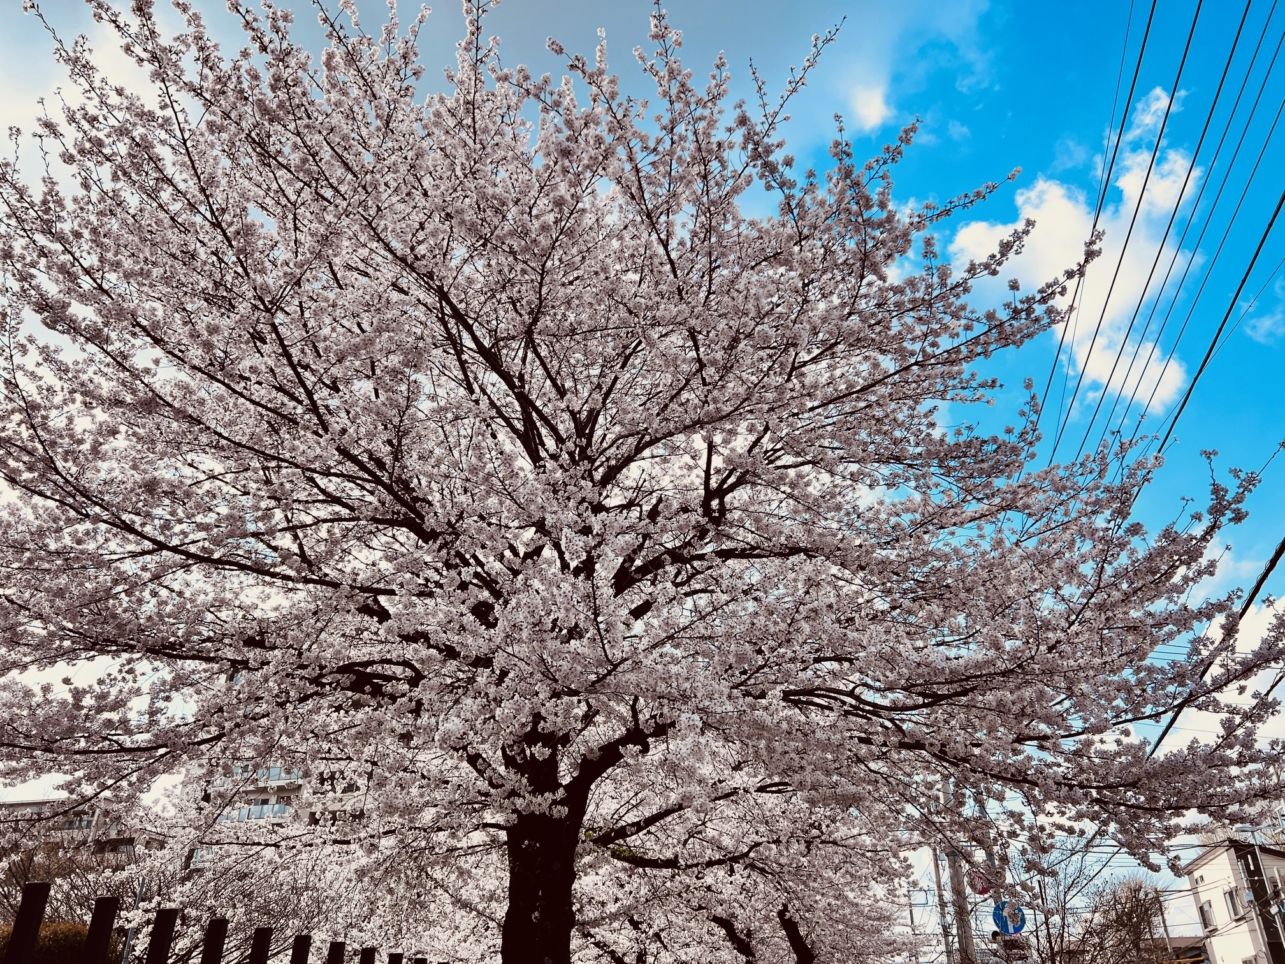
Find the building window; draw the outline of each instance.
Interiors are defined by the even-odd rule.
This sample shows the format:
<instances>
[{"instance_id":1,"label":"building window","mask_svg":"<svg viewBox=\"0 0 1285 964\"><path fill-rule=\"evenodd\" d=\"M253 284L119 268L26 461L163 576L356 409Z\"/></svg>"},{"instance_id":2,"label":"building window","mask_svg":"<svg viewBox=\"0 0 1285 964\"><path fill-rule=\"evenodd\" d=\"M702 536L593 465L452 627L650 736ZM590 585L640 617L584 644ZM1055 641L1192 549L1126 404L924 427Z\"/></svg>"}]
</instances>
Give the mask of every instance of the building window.
<instances>
[{"instance_id":1,"label":"building window","mask_svg":"<svg viewBox=\"0 0 1285 964\"><path fill-rule=\"evenodd\" d=\"M271 797L254 798L248 801L248 805L242 805L237 809L228 811L218 816L216 822L244 822L248 820L284 820L288 815L291 809L289 796L278 798L275 803Z\"/></svg>"},{"instance_id":2,"label":"building window","mask_svg":"<svg viewBox=\"0 0 1285 964\"><path fill-rule=\"evenodd\" d=\"M1244 911L1243 904L1239 892L1235 890L1229 890L1224 892L1224 897L1230 917L1234 919L1240 916Z\"/></svg>"},{"instance_id":3,"label":"building window","mask_svg":"<svg viewBox=\"0 0 1285 964\"><path fill-rule=\"evenodd\" d=\"M95 845L95 853L106 854L121 854L132 855L135 850L134 837L118 837L98 841Z\"/></svg>"},{"instance_id":4,"label":"building window","mask_svg":"<svg viewBox=\"0 0 1285 964\"><path fill-rule=\"evenodd\" d=\"M74 811L60 824L60 828L66 830L73 830L90 829L93 824L93 816L84 811Z\"/></svg>"},{"instance_id":5,"label":"building window","mask_svg":"<svg viewBox=\"0 0 1285 964\"><path fill-rule=\"evenodd\" d=\"M207 868L213 865L217 853L217 849L213 847L195 848L192 852L190 866L197 869Z\"/></svg>"},{"instance_id":6,"label":"building window","mask_svg":"<svg viewBox=\"0 0 1285 964\"><path fill-rule=\"evenodd\" d=\"M1216 922L1212 908L1212 902L1206 899L1199 907L1199 914L1202 925L1207 932L1216 928Z\"/></svg>"}]
</instances>

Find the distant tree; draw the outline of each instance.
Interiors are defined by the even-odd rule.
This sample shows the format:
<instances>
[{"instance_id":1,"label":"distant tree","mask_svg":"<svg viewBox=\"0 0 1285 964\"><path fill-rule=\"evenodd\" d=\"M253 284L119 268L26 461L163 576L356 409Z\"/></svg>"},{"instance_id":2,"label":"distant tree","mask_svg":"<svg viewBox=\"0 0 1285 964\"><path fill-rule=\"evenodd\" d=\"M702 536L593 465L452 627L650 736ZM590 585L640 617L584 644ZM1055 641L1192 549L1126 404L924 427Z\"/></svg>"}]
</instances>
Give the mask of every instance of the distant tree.
<instances>
[{"instance_id":1,"label":"distant tree","mask_svg":"<svg viewBox=\"0 0 1285 964\"><path fill-rule=\"evenodd\" d=\"M1101 884L1086 895L1085 904L1076 918L1072 960L1080 964L1157 964L1157 939L1163 937L1161 898L1153 881L1141 875L1131 875Z\"/></svg>"},{"instance_id":2,"label":"distant tree","mask_svg":"<svg viewBox=\"0 0 1285 964\"><path fill-rule=\"evenodd\" d=\"M182 35L166 40L147 0L125 12L89 1L151 78L147 91L114 86L83 41L57 48L75 89L35 133L50 174L31 183L11 160L0 164L0 473L8 484L0 520L0 752L9 778L58 771L73 799L104 799L122 814L163 774L185 774L186 788L151 829L175 845L262 856L302 881L330 855L358 887L350 926L395 928L407 905L434 908L431 940L454 959L663 961L884 959L890 950L880 888L904 874L903 846L986 838L985 802L1038 850L1065 820L1095 821L1138 852L1158 845L1190 806L1220 814L1272 788L1254 729L1265 713L1217 697L1285 656L1279 623L1261 644L1196 635L1187 659L1159 664L1148 656L1226 614L1235 596L1199 602L1212 547L1257 479L1213 485L1208 509L1148 535L1129 513L1155 462L1104 449L1072 467L1036 468L1035 397L999 432L946 424L993 393L978 365L1049 330L1075 269L990 311L964 300L1021 249L1028 225L981 263L944 264L930 232L997 189L910 211L893 203L890 175L913 131L863 165L840 133L827 174L798 173L779 136L785 108L830 37L819 38L781 100L730 106L723 60L701 87L678 59L679 36L657 12L641 67L651 99L627 96L605 59L569 56L563 81L504 66L475 3L444 93L427 93L415 42L424 17L371 34L319 7L329 41L318 62L290 36L288 11L233 2L247 47L225 56L186 2ZM290 823L216 821L231 801L212 781L267 764L297 767L305 777ZM1224 737L1150 757L1132 729L1185 704L1223 716ZM750 218L740 201L765 187L776 213Z\"/></svg>"},{"instance_id":3,"label":"distant tree","mask_svg":"<svg viewBox=\"0 0 1285 964\"><path fill-rule=\"evenodd\" d=\"M92 843L82 840L62 840L52 834L44 838L27 839L23 844L10 846L0 852L3 869L0 873L0 919L14 920L19 906L24 886L29 882L42 881L54 883L46 908L45 919L49 922L83 924L88 923L95 898L112 892L126 901L133 895L128 880L116 880L118 873L134 862L129 855L98 853Z\"/></svg>"},{"instance_id":4,"label":"distant tree","mask_svg":"<svg viewBox=\"0 0 1285 964\"><path fill-rule=\"evenodd\" d=\"M1045 964L1068 964L1072 960L1078 933L1076 927L1078 911L1084 907L1087 898L1100 874L1101 865L1094 857L1090 840L1072 837L1062 841L1058 847L1044 858L1046 873L1038 879L1036 896L1039 909L1029 936L1035 945L1038 959Z\"/></svg>"}]
</instances>

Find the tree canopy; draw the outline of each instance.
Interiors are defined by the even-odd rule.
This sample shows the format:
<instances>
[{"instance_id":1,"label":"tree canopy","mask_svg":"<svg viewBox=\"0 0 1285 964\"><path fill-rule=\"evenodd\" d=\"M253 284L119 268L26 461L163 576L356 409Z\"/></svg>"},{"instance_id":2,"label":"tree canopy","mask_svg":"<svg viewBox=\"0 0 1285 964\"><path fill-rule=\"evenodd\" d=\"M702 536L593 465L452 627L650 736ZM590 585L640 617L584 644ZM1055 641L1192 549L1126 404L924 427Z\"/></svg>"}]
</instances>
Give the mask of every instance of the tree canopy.
<instances>
[{"instance_id":1,"label":"tree canopy","mask_svg":"<svg viewBox=\"0 0 1285 964\"><path fill-rule=\"evenodd\" d=\"M317 60L291 36L289 11L234 2L246 49L225 54L187 3L182 34L165 36L146 0L126 12L89 0L152 80L146 91L113 86L84 41L57 47L76 91L36 132L51 173L32 182L13 160L0 163L0 473L8 485L0 519L0 753L9 779L58 771L73 800L97 799L123 813L163 774L183 774L176 847L271 847L283 861L329 847L370 876L368 919L385 920L410 899L434 906L435 949L522 961L850 960L886 952L887 896L914 845L968 840L1006 857L995 827L1020 834L1033 861L1055 834L1090 820L1139 853L1159 846L1188 807L1219 814L1267 791L1276 750L1255 740L1266 710L1220 697L1284 655L1279 626L1260 642L1236 641L1230 596L1205 601L1199 590L1221 530L1240 519L1254 475L1212 485L1207 509L1148 534L1131 515L1155 462L1105 448L1072 465L1036 468L1036 396L999 433L945 421L992 397L986 360L1058 325L1079 266L993 309L970 306L972 287L1019 253L1030 224L982 263L949 264L932 233L1000 189L994 183L936 207L894 204L891 175L914 131L862 164L840 130L827 172L799 171L782 140L784 114L830 34L776 97L732 104L722 60L702 83L679 61L680 36L658 10L639 62L646 98L607 69L605 40L593 59L568 55L563 79L505 66L482 30L486 3L466 4L467 33L442 91L429 90L415 42L426 15L367 34L352 13L320 11L329 41ZM295 820L253 831L217 819L245 769L272 765L302 772ZM1223 715L1223 737L1151 755L1136 730L1184 705ZM1151 660L1157 645L1191 639L1187 660ZM750 217L742 206L766 189L776 213Z\"/></svg>"}]
</instances>

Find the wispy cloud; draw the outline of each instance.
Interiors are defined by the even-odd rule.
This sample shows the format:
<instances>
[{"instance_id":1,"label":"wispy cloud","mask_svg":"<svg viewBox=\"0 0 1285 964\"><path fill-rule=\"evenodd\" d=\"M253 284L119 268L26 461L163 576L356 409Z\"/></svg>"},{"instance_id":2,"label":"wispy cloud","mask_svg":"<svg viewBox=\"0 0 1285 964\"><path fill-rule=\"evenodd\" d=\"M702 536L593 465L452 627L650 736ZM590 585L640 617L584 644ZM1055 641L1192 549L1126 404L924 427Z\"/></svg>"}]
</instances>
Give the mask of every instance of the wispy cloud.
<instances>
[{"instance_id":1,"label":"wispy cloud","mask_svg":"<svg viewBox=\"0 0 1285 964\"><path fill-rule=\"evenodd\" d=\"M894 89L900 86L912 89L922 86L926 72L946 66L955 70L957 88L969 91L990 83L990 57L979 36L978 22L989 6L989 0L959 0L949 4L933 3L928 0L907 0L896 5L886 5L840 38L849 65L841 82L845 85L853 114L853 127L868 133L896 120Z\"/></svg>"},{"instance_id":2,"label":"wispy cloud","mask_svg":"<svg viewBox=\"0 0 1285 964\"><path fill-rule=\"evenodd\" d=\"M1244 309L1246 319L1244 323L1246 331L1250 338L1262 344L1273 344L1279 341L1285 333L1285 277L1275 281L1272 287L1275 304L1273 308L1262 310L1257 304L1257 299ZM1255 313L1256 308L1260 309Z\"/></svg>"},{"instance_id":3,"label":"wispy cloud","mask_svg":"<svg viewBox=\"0 0 1285 964\"><path fill-rule=\"evenodd\" d=\"M1054 150L1054 159L1049 168L1049 173L1056 173L1066 170L1071 170L1081 167L1089 160L1091 152L1087 147L1074 138L1063 137L1056 144Z\"/></svg>"},{"instance_id":4,"label":"wispy cloud","mask_svg":"<svg viewBox=\"0 0 1285 964\"><path fill-rule=\"evenodd\" d=\"M1252 339L1262 344L1272 344L1278 342L1285 331L1285 309L1279 308L1270 313L1251 318L1246 325L1247 332Z\"/></svg>"},{"instance_id":5,"label":"wispy cloud","mask_svg":"<svg viewBox=\"0 0 1285 964\"><path fill-rule=\"evenodd\" d=\"M1101 392L1134 394L1143 402L1154 392L1154 407L1171 403L1186 383L1186 370L1177 357L1165 368L1166 349L1155 344L1155 327L1143 338L1146 311L1141 312L1132 332L1128 329L1138 304L1156 298L1166 265L1177 254L1179 270L1193 252L1175 252L1172 239L1162 240L1166 222L1181 194L1191 156L1177 149L1162 148L1149 178L1146 173L1169 95L1157 87L1138 103L1123 138L1113 180L1114 196L1104 207L1097 228L1105 232L1101 256L1089 269L1067 337L1072 374L1083 373L1092 400ZM1022 255L1009 267L1024 289L1034 288L1079 261L1093 225L1093 200L1082 191L1057 179L1043 176L1015 194L1019 217L1012 223L976 222L966 225L957 234L950 249L956 262L983 257L1027 218L1037 224ZM1185 192L1189 196L1197 185L1202 171L1197 167ZM1147 280L1159 249L1160 266L1148 289ZM1000 283L989 294L999 296Z\"/></svg>"}]
</instances>

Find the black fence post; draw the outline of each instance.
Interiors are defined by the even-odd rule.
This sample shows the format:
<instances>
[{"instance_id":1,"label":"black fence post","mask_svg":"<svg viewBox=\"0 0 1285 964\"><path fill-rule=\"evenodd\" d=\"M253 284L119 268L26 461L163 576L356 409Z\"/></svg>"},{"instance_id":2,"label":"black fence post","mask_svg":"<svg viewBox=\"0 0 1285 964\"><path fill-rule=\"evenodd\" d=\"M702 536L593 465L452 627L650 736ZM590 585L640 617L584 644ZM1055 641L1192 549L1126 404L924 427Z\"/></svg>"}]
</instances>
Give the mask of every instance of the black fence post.
<instances>
[{"instance_id":1,"label":"black fence post","mask_svg":"<svg viewBox=\"0 0 1285 964\"><path fill-rule=\"evenodd\" d=\"M404 953L390 953L387 957L387 964L403 964L404 957Z\"/></svg>"},{"instance_id":2,"label":"black fence post","mask_svg":"<svg viewBox=\"0 0 1285 964\"><path fill-rule=\"evenodd\" d=\"M106 964L108 957L112 932L119 909L120 899L116 896L104 896L96 899L81 957L82 964Z\"/></svg>"},{"instance_id":3,"label":"black fence post","mask_svg":"<svg viewBox=\"0 0 1285 964\"><path fill-rule=\"evenodd\" d=\"M178 908L164 908L157 911L153 926L145 959L145 964L166 964L175 933L179 912Z\"/></svg>"},{"instance_id":4,"label":"black fence post","mask_svg":"<svg viewBox=\"0 0 1285 964\"><path fill-rule=\"evenodd\" d=\"M248 964L267 964L270 951L273 928L269 927L259 927L254 930Z\"/></svg>"},{"instance_id":5,"label":"black fence post","mask_svg":"<svg viewBox=\"0 0 1285 964\"><path fill-rule=\"evenodd\" d=\"M359 957L359 964L375 964L377 952L377 948L373 947L366 947L361 949Z\"/></svg>"},{"instance_id":6,"label":"black fence post","mask_svg":"<svg viewBox=\"0 0 1285 964\"><path fill-rule=\"evenodd\" d=\"M295 937L292 947L290 960L290 964L307 964L310 951L312 938L310 934L300 934Z\"/></svg>"},{"instance_id":7,"label":"black fence post","mask_svg":"<svg viewBox=\"0 0 1285 964\"><path fill-rule=\"evenodd\" d=\"M412 964L427 964L427 957L416 957L412 959Z\"/></svg>"},{"instance_id":8,"label":"black fence post","mask_svg":"<svg viewBox=\"0 0 1285 964\"><path fill-rule=\"evenodd\" d=\"M24 885L20 903L11 933L3 964L31 964L50 892L51 886L50 882L30 882Z\"/></svg>"},{"instance_id":9,"label":"black fence post","mask_svg":"<svg viewBox=\"0 0 1285 964\"><path fill-rule=\"evenodd\" d=\"M328 950L326 964L344 964L344 960L346 948L346 943L339 941L331 941Z\"/></svg>"},{"instance_id":10,"label":"black fence post","mask_svg":"<svg viewBox=\"0 0 1285 964\"><path fill-rule=\"evenodd\" d=\"M220 964L225 946L229 923L227 919L216 917L208 922L203 941L200 964Z\"/></svg>"}]
</instances>

